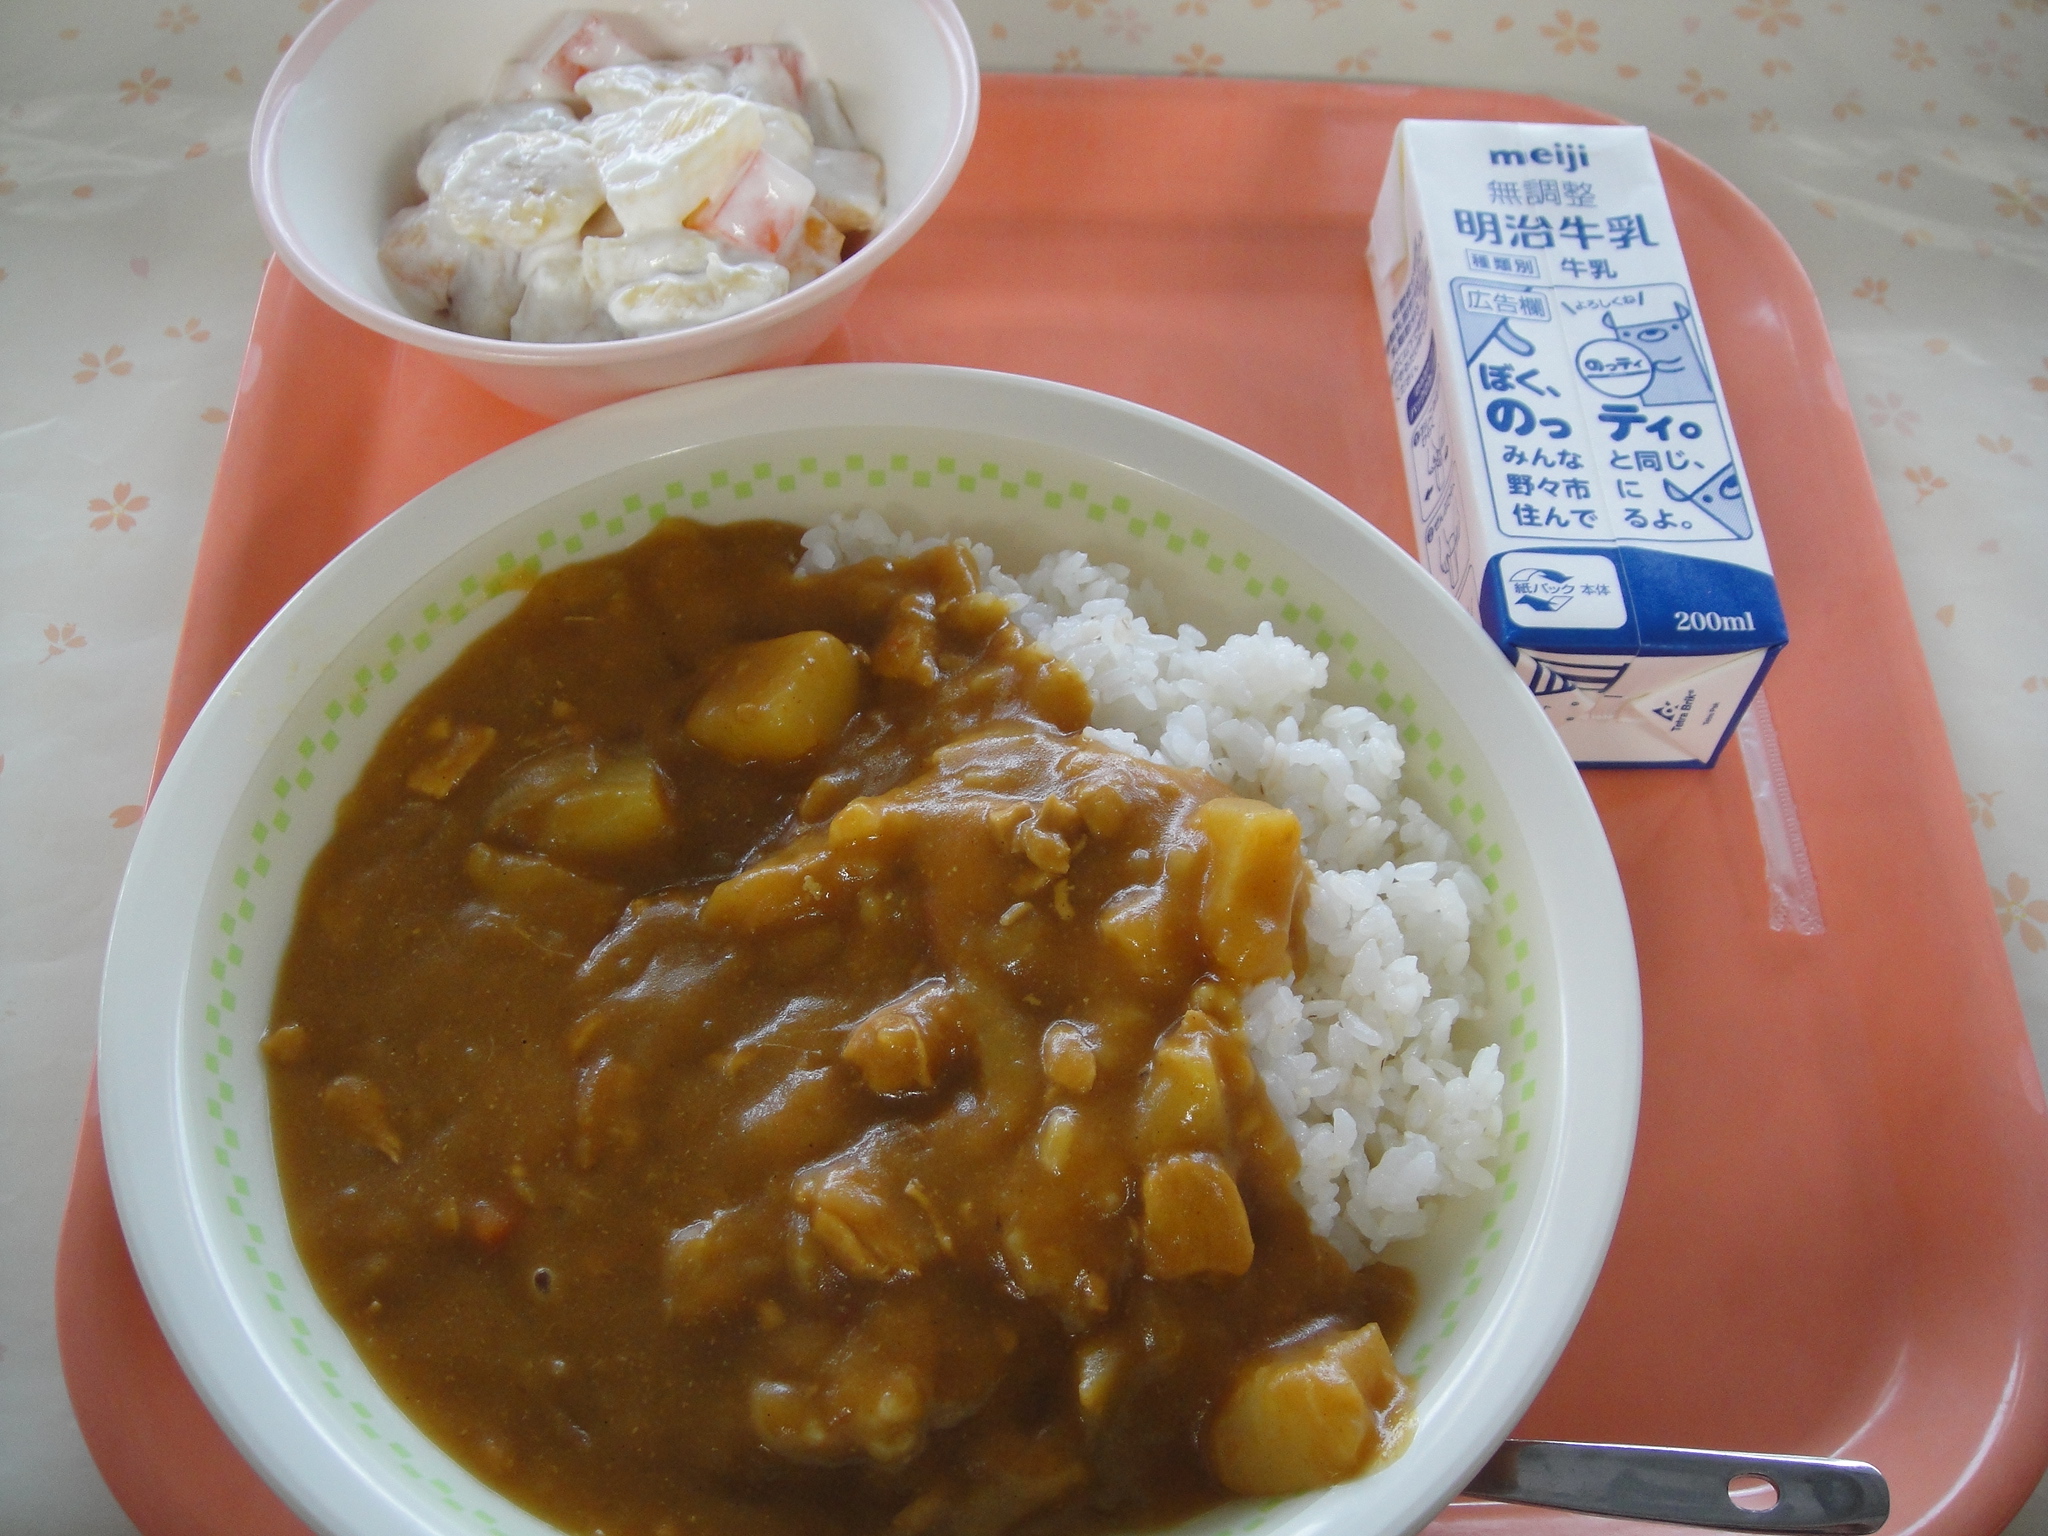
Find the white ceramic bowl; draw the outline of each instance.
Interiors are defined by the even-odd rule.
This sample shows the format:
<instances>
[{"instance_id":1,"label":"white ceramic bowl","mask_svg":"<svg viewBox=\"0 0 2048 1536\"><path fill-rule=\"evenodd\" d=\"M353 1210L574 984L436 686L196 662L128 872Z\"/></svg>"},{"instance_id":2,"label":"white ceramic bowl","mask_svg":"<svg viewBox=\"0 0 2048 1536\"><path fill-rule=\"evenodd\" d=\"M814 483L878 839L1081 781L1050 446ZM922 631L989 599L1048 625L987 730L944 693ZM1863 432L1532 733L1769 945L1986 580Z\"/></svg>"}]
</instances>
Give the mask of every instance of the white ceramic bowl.
<instances>
[{"instance_id":1,"label":"white ceramic bowl","mask_svg":"<svg viewBox=\"0 0 2048 1536\"><path fill-rule=\"evenodd\" d=\"M440 355L476 382L514 403L556 419L660 387L803 360L824 341L873 272L928 218L954 182L969 150L978 114L979 76L970 36L952 0L621 0L593 8L635 12L664 40L703 46L770 41L797 42L820 71L834 80L863 144L884 160L886 202L882 227L856 254L822 277L760 308L694 329L641 338L574 344L521 343L470 336L415 320L399 305L377 262L377 246L388 215L420 198L413 171L428 129L451 109L483 99L503 62L516 56L553 17L578 8L572 0L335 0L315 16L278 66L258 107L251 144L251 180L258 215L273 246L298 279L329 304L370 329Z\"/></svg>"},{"instance_id":2,"label":"white ceramic bowl","mask_svg":"<svg viewBox=\"0 0 2048 1536\"><path fill-rule=\"evenodd\" d=\"M1420 1385L1413 1443L1395 1463L1351 1484L1271 1505L1233 1505L1190 1524L1185 1536L1238 1530L1380 1536L1417 1530L1453 1495L1520 1416L1566 1341L1600 1267L1627 1177L1639 1090L1639 1005L1630 928L1611 854L1581 781L1542 713L1475 624L1397 547L1330 497L1244 448L1143 408L1049 382L949 369L874 364L751 374L642 397L536 434L461 471L396 512L336 559L278 614L229 673L186 736L145 818L115 917L102 1005L99 1082L110 1171L126 1236L158 1318L195 1386L244 1453L314 1528L335 1536L547 1531L429 1443L380 1389L314 1295L291 1242L274 1169L259 1040L304 873L383 731L417 690L518 598L498 577L616 551L666 515L820 521L830 511L868 504L919 530L972 533L1014 570L1062 546L1125 563L1158 584L1171 611L1217 637L1264 621L1331 654L1333 695L1377 708L1409 742L1408 791L1459 838L1497 896L1474 942L1510 1087L1497 1188L1445 1211L1431 1235L1391 1255L1417 1272L1422 1304L1397 1356Z\"/></svg>"}]
</instances>

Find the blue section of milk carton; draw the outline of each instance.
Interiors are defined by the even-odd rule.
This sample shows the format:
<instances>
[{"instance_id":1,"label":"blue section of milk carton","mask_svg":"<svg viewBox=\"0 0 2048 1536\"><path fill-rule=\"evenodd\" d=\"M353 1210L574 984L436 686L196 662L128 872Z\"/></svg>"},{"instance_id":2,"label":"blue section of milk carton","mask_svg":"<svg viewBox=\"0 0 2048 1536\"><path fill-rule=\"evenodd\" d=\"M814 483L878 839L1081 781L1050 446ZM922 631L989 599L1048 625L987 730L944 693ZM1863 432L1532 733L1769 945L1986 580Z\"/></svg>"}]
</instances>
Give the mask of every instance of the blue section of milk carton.
<instances>
[{"instance_id":1,"label":"blue section of milk carton","mask_svg":"<svg viewBox=\"0 0 2048 1536\"><path fill-rule=\"evenodd\" d=\"M1633 757L1612 760L1574 752L1582 767L1713 767L1786 640L1786 625L1774 583L1768 574L1701 556L1633 547L1529 546L1494 556L1480 582L1480 621L1550 713L1563 698L1594 700L1625 698L1641 689L1646 662L1669 678L1672 662L1696 658L1708 677L1719 667L1752 658L1753 669L1741 680L1739 697L1729 697L1726 684L1705 694L1712 743L1702 756L1656 763ZM1643 720L1683 729L1698 693L1690 688L1665 698L1653 693Z\"/></svg>"},{"instance_id":2,"label":"blue section of milk carton","mask_svg":"<svg viewBox=\"0 0 2048 1536\"><path fill-rule=\"evenodd\" d=\"M1627 544L1589 549L1584 546L1522 546L1491 558L1481 585L1480 616L1483 626L1512 660L1525 648L1648 657L1717 656L1784 646L1788 631L1775 583L1769 574L1718 560Z\"/></svg>"},{"instance_id":3,"label":"blue section of milk carton","mask_svg":"<svg viewBox=\"0 0 2048 1536\"><path fill-rule=\"evenodd\" d=\"M1787 643L1787 628L1775 581L1769 573L1712 558L1666 550L1625 545L1617 549L1638 634L1638 654L1646 656L1723 655L1751 649L1775 649Z\"/></svg>"}]
</instances>

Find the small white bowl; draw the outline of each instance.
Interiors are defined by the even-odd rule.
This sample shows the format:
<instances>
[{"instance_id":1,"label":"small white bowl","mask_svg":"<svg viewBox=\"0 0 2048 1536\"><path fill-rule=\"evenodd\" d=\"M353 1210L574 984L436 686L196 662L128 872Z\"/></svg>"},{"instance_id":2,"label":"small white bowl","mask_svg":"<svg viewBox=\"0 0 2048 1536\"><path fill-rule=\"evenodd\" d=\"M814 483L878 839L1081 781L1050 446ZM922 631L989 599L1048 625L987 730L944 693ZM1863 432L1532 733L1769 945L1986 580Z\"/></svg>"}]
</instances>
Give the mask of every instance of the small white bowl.
<instances>
[{"instance_id":1,"label":"small white bowl","mask_svg":"<svg viewBox=\"0 0 2048 1536\"><path fill-rule=\"evenodd\" d=\"M1391 1254L1416 1274L1421 1303L1396 1357L1419 1386L1413 1443L1388 1467L1335 1488L1266 1505L1233 1504L1183 1526L1177 1536L1213 1536L1259 1523L1262 1536L1399 1536L1419 1529L1464 1485L1533 1398L1570 1333L1600 1268L1627 1178L1638 1098L1641 1020L1629 920L1608 845L1580 778L1536 703L1468 615L1401 550L1337 501L1249 450L1150 410L1062 385L996 374L904 365L849 365L741 375L625 402L533 435L464 469L389 516L321 572L264 628L200 713L151 801L115 914L102 1002L99 1079L109 1170L125 1233L152 1306L194 1386L247 1457L309 1524L330 1536L543 1536L550 1528L477 1480L417 1430L376 1382L315 1295L291 1241L275 1169L260 1041L305 873L380 737L404 706L469 641L515 604L524 576L624 548L665 515L817 521L865 504L918 531L972 534L1014 571L1063 546L1124 564L1159 587L1165 611L1217 638L1267 622L1332 656L1330 696L1374 708L1398 727L1411 755L1403 788L1453 833L1496 897L1472 941L1509 1089L1497 1187L1446 1209L1429 1235Z\"/></svg>"},{"instance_id":2,"label":"small white bowl","mask_svg":"<svg viewBox=\"0 0 2048 1536\"><path fill-rule=\"evenodd\" d=\"M870 276L929 217L956 179L972 141L979 106L979 76L970 35L952 0L623 0L590 8L637 12L659 36L698 47L768 41L797 43L819 71L833 79L861 141L885 162L883 226L855 254L826 275L757 309L693 329L640 338L588 343L522 343L471 336L416 320L398 303L377 262L377 247L387 217L420 198L413 171L428 129L452 109L484 99L497 73L554 17L577 8L573 0L334 0L311 21L277 68L258 107L251 143L251 181L258 216L273 247L298 279L330 305L372 330L440 355L459 371L508 401L555 419L669 385L803 360L825 340Z\"/></svg>"}]
</instances>

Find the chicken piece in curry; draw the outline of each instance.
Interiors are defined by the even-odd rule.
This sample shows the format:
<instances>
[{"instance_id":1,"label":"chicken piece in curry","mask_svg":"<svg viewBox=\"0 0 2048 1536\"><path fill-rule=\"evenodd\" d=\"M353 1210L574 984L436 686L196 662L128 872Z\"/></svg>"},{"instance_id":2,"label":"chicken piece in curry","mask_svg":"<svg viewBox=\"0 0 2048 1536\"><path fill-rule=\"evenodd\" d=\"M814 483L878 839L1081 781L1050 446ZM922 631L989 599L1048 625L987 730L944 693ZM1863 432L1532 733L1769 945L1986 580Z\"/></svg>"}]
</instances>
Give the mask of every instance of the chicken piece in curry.
<instances>
[{"instance_id":1,"label":"chicken piece in curry","mask_svg":"<svg viewBox=\"0 0 2048 1536\"><path fill-rule=\"evenodd\" d=\"M637 1536L719 1533L1064 1533L1159 1525L1239 1495L1288 1493L1349 1477L1399 1448L1406 1400L1388 1348L1412 1306L1409 1278L1389 1265L1354 1271L1311 1227L1290 1186L1298 1161L1242 1038L1241 995L1297 965L1305 868L1292 815L1093 742L1084 680L1016 628L961 546L797 576L798 528L668 521L627 552L549 574L422 693L382 741L307 881L265 1044L279 1161L297 1245L325 1302L403 1411L482 1479L565 1530Z\"/></svg>"}]
</instances>

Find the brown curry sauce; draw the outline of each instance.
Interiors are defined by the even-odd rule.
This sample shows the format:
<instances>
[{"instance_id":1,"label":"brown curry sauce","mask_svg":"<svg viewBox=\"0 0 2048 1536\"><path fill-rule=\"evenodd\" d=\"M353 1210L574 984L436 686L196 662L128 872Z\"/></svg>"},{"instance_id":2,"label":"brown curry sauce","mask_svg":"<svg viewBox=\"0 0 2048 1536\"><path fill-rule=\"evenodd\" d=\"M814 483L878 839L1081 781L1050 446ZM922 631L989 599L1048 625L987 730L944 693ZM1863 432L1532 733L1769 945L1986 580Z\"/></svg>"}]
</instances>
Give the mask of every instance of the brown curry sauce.
<instances>
[{"instance_id":1,"label":"brown curry sauce","mask_svg":"<svg viewBox=\"0 0 2048 1536\"><path fill-rule=\"evenodd\" d=\"M387 733L308 878L266 1042L277 1152L296 1242L322 1298L402 1409L481 1478L567 1530L622 1533L1063 1532L1161 1524L1243 1492L1281 1492L1349 1475L1397 1440L1402 1388L1385 1349L1412 1307L1409 1278L1387 1265L1354 1272L1310 1227L1290 1188L1297 1159L1240 1039L1238 997L1295 964L1302 866L1292 817L1083 739L1091 701L1078 675L1021 635L957 548L796 578L799 529L769 522L710 528L673 520L628 551L541 578L514 613L473 643Z\"/></svg>"}]
</instances>

